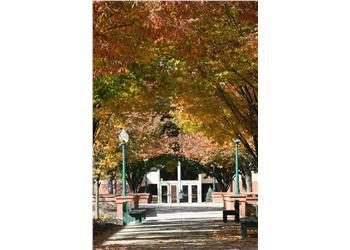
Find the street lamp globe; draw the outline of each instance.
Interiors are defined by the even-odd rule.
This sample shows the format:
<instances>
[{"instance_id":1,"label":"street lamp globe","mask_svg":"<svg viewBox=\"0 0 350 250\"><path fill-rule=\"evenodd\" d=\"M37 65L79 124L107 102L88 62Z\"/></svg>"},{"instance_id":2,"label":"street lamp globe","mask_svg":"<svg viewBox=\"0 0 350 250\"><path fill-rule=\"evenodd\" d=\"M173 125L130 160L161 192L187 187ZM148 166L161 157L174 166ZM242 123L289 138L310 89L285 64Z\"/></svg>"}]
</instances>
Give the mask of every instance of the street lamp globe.
<instances>
[{"instance_id":1,"label":"street lamp globe","mask_svg":"<svg viewBox=\"0 0 350 250\"><path fill-rule=\"evenodd\" d=\"M125 145L128 141L129 140L129 136L126 131L125 129L122 129L119 135L119 141L121 142L122 152L122 196L125 196L126 194L126 168L125 151Z\"/></svg>"},{"instance_id":2,"label":"street lamp globe","mask_svg":"<svg viewBox=\"0 0 350 250\"><path fill-rule=\"evenodd\" d=\"M129 136L125 129L122 129L119 135L119 141L123 144L128 142L129 138Z\"/></svg>"},{"instance_id":3,"label":"street lamp globe","mask_svg":"<svg viewBox=\"0 0 350 250\"><path fill-rule=\"evenodd\" d=\"M239 139L235 139L233 140L235 144L239 144L240 140Z\"/></svg>"}]
</instances>

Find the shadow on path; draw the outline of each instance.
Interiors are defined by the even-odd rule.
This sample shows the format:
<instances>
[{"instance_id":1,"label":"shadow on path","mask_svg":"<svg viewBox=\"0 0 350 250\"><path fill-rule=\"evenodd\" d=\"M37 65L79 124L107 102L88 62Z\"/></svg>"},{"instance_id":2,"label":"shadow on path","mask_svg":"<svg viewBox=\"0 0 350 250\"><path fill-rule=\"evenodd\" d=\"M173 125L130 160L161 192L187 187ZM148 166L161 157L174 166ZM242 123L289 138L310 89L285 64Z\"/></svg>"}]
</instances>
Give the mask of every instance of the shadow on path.
<instances>
[{"instance_id":1,"label":"shadow on path","mask_svg":"<svg viewBox=\"0 0 350 250\"><path fill-rule=\"evenodd\" d=\"M257 250L257 238L249 241L239 239L239 233L225 237L217 237L217 233L230 223L222 223L222 207L207 206L203 205L183 206L161 206L157 205L153 206L149 204L145 207L147 210L147 220L142 224L130 224L125 226L108 237L98 249L108 250L121 249L216 249ZM239 225L234 225L236 231L239 231Z\"/></svg>"}]
</instances>

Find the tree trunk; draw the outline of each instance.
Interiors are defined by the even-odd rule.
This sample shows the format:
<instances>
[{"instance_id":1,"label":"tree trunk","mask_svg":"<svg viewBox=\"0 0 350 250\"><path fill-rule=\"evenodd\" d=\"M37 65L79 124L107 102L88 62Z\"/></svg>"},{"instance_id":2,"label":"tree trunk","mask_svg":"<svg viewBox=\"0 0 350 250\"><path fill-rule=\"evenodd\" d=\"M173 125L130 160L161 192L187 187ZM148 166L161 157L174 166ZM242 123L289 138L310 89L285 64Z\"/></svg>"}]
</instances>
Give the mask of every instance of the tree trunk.
<instances>
[{"instance_id":1,"label":"tree trunk","mask_svg":"<svg viewBox=\"0 0 350 250\"><path fill-rule=\"evenodd\" d=\"M113 194L117 194L117 181L114 179L112 182Z\"/></svg>"},{"instance_id":2,"label":"tree trunk","mask_svg":"<svg viewBox=\"0 0 350 250\"><path fill-rule=\"evenodd\" d=\"M256 135L255 134L253 138L255 150L256 152L256 156L258 156L258 136Z\"/></svg>"},{"instance_id":3,"label":"tree trunk","mask_svg":"<svg viewBox=\"0 0 350 250\"><path fill-rule=\"evenodd\" d=\"M108 194L113 194L113 181L114 180L110 179L108 181Z\"/></svg>"},{"instance_id":4,"label":"tree trunk","mask_svg":"<svg viewBox=\"0 0 350 250\"><path fill-rule=\"evenodd\" d=\"M252 189L252 175L251 171L247 171L245 174L246 191L246 192L250 192L254 191Z\"/></svg>"},{"instance_id":5,"label":"tree trunk","mask_svg":"<svg viewBox=\"0 0 350 250\"><path fill-rule=\"evenodd\" d=\"M99 193L100 183L99 179L97 179L96 184L96 195L95 202L96 200L95 205L95 215L98 220L99 216Z\"/></svg>"},{"instance_id":6,"label":"tree trunk","mask_svg":"<svg viewBox=\"0 0 350 250\"><path fill-rule=\"evenodd\" d=\"M246 177L246 173L244 172L242 173L241 174L242 188L243 190L240 192L247 192Z\"/></svg>"},{"instance_id":7,"label":"tree trunk","mask_svg":"<svg viewBox=\"0 0 350 250\"><path fill-rule=\"evenodd\" d=\"M222 182L221 184L218 180L217 183L217 188L218 190L216 191L220 192L224 192L223 188L224 190L224 188L222 184Z\"/></svg>"}]
</instances>

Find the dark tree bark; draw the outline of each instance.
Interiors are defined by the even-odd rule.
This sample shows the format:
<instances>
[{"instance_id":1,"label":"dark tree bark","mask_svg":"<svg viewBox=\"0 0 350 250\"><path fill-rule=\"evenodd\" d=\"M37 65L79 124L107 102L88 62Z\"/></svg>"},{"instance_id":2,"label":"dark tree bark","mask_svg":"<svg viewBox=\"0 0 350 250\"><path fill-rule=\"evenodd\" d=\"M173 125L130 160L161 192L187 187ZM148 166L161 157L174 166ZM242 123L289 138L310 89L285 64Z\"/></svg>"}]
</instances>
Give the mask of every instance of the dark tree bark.
<instances>
[{"instance_id":1,"label":"dark tree bark","mask_svg":"<svg viewBox=\"0 0 350 250\"><path fill-rule=\"evenodd\" d=\"M133 193L137 193L139 190L143 180L146 173L149 172L150 167L149 167L146 169L145 169L143 161L139 161L135 162L129 163L126 165L128 166L126 170L126 178L130 188Z\"/></svg>"},{"instance_id":2,"label":"dark tree bark","mask_svg":"<svg viewBox=\"0 0 350 250\"><path fill-rule=\"evenodd\" d=\"M257 157L258 155L258 135L254 135L253 139L254 143L255 150L256 154ZM257 158L256 159L257 161Z\"/></svg>"},{"instance_id":3,"label":"dark tree bark","mask_svg":"<svg viewBox=\"0 0 350 250\"><path fill-rule=\"evenodd\" d=\"M98 220L99 217L99 192L100 184L100 180L98 177L96 180L96 187L95 202L95 215Z\"/></svg>"},{"instance_id":4,"label":"dark tree bark","mask_svg":"<svg viewBox=\"0 0 350 250\"><path fill-rule=\"evenodd\" d=\"M247 192L247 187L246 178L245 174L241 174L242 186L243 190L241 191L246 192Z\"/></svg>"},{"instance_id":5,"label":"dark tree bark","mask_svg":"<svg viewBox=\"0 0 350 250\"><path fill-rule=\"evenodd\" d=\"M213 167L205 166L204 167L200 167L200 170L209 175L215 178L216 181L218 185L216 187L219 189L215 191L222 192L226 192L229 188L230 187L232 178L234 173L230 167L220 168L216 167L215 170L216 171L213 171Z\"/></svg>"},{"instance_id":6,"label":"dark tree bark","mask_svg":"<svg viewBox=\"0 0 350 250\"><path fill-rule=\"evenodd\" d=\"M117 180L115 179L114 178L112 184L113 190L113 194L117 194Z\"/></svg>"},{"instance_id":7,"label":"dark tree bark","mask_svg":"<svg viewBox=\"0 0 350 250\"><path fill-rule=\"evenodd\" d=\"M114 180L110 179L108 181L108 192L109 194L113 194L113 181Z\"/></svg>"}]
</instances>

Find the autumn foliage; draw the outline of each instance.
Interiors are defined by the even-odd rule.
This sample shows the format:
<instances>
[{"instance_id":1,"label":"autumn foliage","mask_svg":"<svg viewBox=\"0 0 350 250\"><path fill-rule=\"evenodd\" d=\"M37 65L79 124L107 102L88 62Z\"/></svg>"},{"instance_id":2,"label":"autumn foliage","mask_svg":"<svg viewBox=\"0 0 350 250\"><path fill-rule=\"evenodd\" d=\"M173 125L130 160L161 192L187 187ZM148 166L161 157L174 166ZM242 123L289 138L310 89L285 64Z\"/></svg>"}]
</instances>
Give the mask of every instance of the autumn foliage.
<instances>
[{"instance_id":1,"label":"autumn foliage","mask_svg":"<svg viewBox=\"0 0 350 250\"><path fill-rule=\"evenodd\" d=\"M241 139L240 149L243 155L256 166L258 155L258 45L257 2L103 2L98 1L93 3L93 56L94 155L97 173L112 171L119 164L120 158L118 135L120 128L126 128L131 138L128 147L128 159L135 162L165 154L181 156L198 161L204 166L215 163L218 167L232 166L233 138Z\"/></svg>"}]
</instances>

